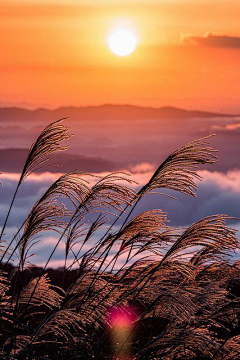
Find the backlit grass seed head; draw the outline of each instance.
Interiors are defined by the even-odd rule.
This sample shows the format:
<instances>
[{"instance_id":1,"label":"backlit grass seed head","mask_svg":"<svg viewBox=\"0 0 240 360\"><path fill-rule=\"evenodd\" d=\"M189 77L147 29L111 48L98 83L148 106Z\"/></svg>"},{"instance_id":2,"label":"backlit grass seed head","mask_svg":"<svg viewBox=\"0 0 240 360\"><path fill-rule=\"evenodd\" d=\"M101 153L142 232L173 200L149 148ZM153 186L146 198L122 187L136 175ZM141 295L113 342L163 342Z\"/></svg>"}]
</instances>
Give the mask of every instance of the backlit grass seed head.
<instances>
[{"instance_id":1,"label":"backlit grass seed head","mask_svg":"<svg viewBox=\"0 0 240 360\"><path fill-rule=\"evenodd\" d=\"M161 188L166 188L175 190L191 196L196 196L195 193L197 189L197 186L194 181L196 179L201 180L201 177L197 174L198 164L214 164L217 160L215 153L218 151L206 145L208 145L207 139L214 135L209 136L193 141L183 146L179 149L175 151L160 165L146 185L138 193L139 197L143 196L152 191Z\"/></svg>"},{"instance_id":2,"label":"backlit grass seed head","mask_svg":"<svg viewBox=\"0 0 240 360\"><path fill-rule=\"evenodd\" d=\"M19 183L20 183L29 175L33 172L37 170L48 160L48 156L54 152L58 151L62 151L66 150L69 146L65 146L61 145L62 141L69 139L73 135L67 135L68 128L60 123L65 119L61 119L52 123L45 128L38 137L36 141L32 145L30 149L23 169Z\"/></svg>"}]
</instances>

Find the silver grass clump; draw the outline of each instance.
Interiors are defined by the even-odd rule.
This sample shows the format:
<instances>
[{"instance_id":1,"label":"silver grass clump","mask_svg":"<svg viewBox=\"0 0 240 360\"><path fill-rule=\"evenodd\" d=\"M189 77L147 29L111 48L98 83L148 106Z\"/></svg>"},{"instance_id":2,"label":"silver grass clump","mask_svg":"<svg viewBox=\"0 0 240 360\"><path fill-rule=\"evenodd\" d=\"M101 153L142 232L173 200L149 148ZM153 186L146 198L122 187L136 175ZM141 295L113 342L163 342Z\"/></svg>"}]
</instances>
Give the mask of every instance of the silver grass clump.
<instances>
[{"instance_id":1,"label":"silver grass clump","mask_svg":"<svg viewBox=\"0 0 240 360\"><path fill-rule=\"evenodd\" d=\"M137 193L129 187L133 181L124 173L115 173L102 177L96 177L96 182L92 187L85 178L92 175L79 172L65 174L55 181L35 204L26 219L2 254L5 271L0 271L0 359L23 360L120 359L122 355L132 360L184 360L209 359L222 360L239 359L240 290L240 261L230 256L240 247L235 230L226 225L228 220L235 220L225 215L215 215L204 218L184 229L173 229L168 225L167 214L158 209L143 212L131 218L132 211L143 196L161 188L169 188L194 197L197 187L194 181L200 179L196 169L199 164L212 164L216 161L215 150L208 146L209 136L189 143L173 153L161 164L147 184ZM55 121L45 129L31 148L18 185L33 171L42 166L52 152L67 149L60 143L68 138L67 128ZM43 268L38 270L26 266L30 253L39 236L47 230L55 230L59 238ZM131 329L123 342L116 341L116 329L111 324L109 312L116 307L121 314L134 312ZM56 271L58 275L52 279L52 271L46 268L61 240L65 240L65 261L63 269ZM84 245L104 227L108 230L83 253ZM20 253L18 266L10 272L7 267L16 250ZM123 214L127 214L119 230L113 232L115 223ZM116 219L109 227L107 215L114 213ZM70 251L74 255L71 266L67 267ZM119 269L115 270L116 261L120 261ZM16 247L11 248L13 240L17 240ZM89 224L89 214L95 219Z\"/></svg>"}]
</instances>

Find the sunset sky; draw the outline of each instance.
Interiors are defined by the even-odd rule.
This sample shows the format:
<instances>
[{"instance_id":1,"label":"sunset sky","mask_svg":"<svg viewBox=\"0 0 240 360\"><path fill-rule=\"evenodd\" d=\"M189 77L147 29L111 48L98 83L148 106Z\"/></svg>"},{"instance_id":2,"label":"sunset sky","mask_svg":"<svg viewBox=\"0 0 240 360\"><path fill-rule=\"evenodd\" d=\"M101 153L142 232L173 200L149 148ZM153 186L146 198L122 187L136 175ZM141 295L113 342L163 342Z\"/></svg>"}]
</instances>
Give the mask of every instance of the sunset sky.
<instances>
[{"instance_id":1,"label":"sunset sky","mask_svg":"<svg viewBox=\"0 0 240 360\"><path fill-rule=\"evenodd\" d=\"M121 1L87 0L2 0L0 7L0 47L1 51L0 64L1 79L0 92L0 106L22 106L30 108L43 107L53 108L66 105L82 106L108 103L121 104L132 104L157 107L169 105L191 109L195 108L220 111L239 112L240 71L240 4L239 0L144 0ZM120 57L110 51L107 41L109 34L116 28L130 29L135 35L138 43L135 51L130 56Z\"/></svg>"}]
</instances>

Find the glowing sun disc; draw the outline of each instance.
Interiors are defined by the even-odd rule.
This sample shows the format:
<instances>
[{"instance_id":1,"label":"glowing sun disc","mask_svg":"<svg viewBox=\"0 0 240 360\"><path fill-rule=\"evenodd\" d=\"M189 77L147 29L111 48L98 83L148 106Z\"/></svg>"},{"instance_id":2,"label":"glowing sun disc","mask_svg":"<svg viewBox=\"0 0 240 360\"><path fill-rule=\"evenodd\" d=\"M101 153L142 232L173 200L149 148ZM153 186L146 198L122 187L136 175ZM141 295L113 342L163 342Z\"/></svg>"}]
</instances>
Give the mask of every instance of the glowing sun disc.
<instances>
[{"instance_id":1,"label":"glowing sun disc","mask_svg":"<svg viewBox=\"0 0 240 360\"><path fill-rule=\"evenodd\" d=\"M109 46L112 52L117 55L122 56L126 56L130 54L135 50L136 46L136 39L132 33L128 31L124 30L120 30L115 32L109 37Z\"/></svg>"}]
</instances>

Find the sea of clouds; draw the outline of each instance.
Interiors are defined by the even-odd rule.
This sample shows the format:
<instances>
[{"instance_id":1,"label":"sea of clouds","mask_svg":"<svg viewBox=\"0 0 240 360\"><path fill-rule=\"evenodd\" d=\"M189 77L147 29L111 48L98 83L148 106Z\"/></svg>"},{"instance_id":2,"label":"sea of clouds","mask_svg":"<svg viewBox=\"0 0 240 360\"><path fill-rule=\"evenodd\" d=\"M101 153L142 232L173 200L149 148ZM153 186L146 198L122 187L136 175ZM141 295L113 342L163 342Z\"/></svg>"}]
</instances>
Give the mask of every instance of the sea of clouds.
<instances>
[{"instance_id":1,"label":"sea of clouds","mask_svg":"<svg viewBox=\"0 0 240 360\"><path fill-rule=\"evenodd\" d=\"M198 187L197 198L190 197L182 194L164 189L158 191L179 198L177 200L158 194L151 194L143 198L139 203L133 213L133 216L143 211L151 209L160 209L168 213L169 225L174 226L187 226L199 220L204 217L215 214L225 214L239 219L239 221L233 219L229 221L229 225L240 230L240 170L234 170L226 173L204 170L197 173L202 176L203 180L197 182ZM32 206L47 189L61 174L45 172L38 174L33 174L26 179L21 186L10 216L5 233L4 239L8 241L21 225L24 221ZM37 254L29 259L32 263L42 267L58 240L59 235L53 232L46 232L40 237L35 239L36 244L32 247L31 252ZM0 227L2 225L8 210L10 202L17 184L19 178L19 174L11 173L0 174L0 181L2 185L0 188ZM154 165L147 163L142 163L132 168L130 174L132 179L135 180L138 184L133 185L137 191L150 179L154 170ZM52 267L64 266L64 259L65 245L64 240L62 240L49 264ZM82 252L87 251L107 229L106 224L105 228L92 239L92 241L84 245ZM123 255L118 261L117 267L124 263L127 255ZM97 179L92 178L87 178L92 186ZM80 243L76 246L75 251L77 252L82 243L80 238ZM122 221L119 221L113 230L117 230ZM73 256L74 255L70 254L68 264L72 262ZM114 255L114 248L109 257L109 261ZM95 174L101 176L107 175L105 173Z\"/></svg>"}]
</instances>

